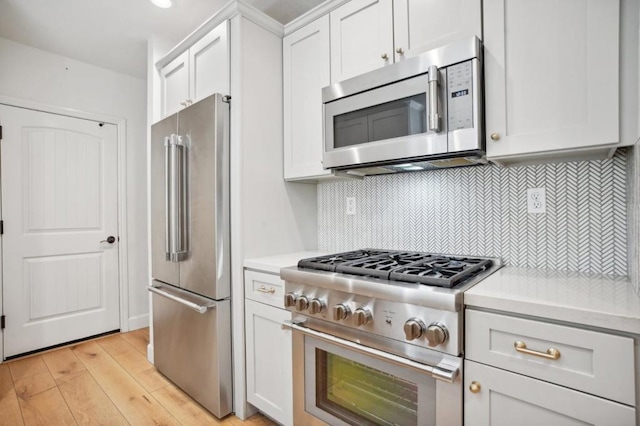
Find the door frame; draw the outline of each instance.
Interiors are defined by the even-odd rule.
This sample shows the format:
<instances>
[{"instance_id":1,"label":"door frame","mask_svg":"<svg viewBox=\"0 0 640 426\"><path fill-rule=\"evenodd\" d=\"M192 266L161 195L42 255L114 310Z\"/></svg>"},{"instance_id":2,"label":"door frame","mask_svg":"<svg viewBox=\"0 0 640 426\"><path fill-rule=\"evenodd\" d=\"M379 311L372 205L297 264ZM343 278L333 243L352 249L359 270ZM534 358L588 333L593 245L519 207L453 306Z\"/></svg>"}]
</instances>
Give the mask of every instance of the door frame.
<instances>
[{"instance_id":1,"label":"door frame","mask_svg":"<svg viewBox=\"0 0 640 426\"><path fill-rule=\"evenodd\" d=\"M98 122L102 122L115 125L117 129L117 193L118 235L123 244L118 244L118 265L120 324L120 330L124 332L129 331L129 293L128 270L128 255L127 244L128 240L127 227L126 170L126 133L127 127L126 119L121 117L92 113L74 109L0 95L0 105L20 108ZM3 305L2 256L2 247L0 247L0 309L4 315ZM4 339L0 337L0 365L4 356ZM0 217L2 207L0 204Z\"/></svg>"}]
</instances>

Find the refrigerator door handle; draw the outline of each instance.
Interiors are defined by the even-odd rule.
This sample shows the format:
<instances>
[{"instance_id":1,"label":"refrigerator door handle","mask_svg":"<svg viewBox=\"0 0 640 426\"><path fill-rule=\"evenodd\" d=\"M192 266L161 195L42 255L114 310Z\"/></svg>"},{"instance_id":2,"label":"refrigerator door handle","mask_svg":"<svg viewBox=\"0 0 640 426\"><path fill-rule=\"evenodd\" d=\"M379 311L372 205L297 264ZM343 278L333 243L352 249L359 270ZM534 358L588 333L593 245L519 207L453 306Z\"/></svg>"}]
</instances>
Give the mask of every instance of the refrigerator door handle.
<instances>
[{"instance_id":1,"label":"refrigerator door handle","mask_svg":"<svg viewBox=\"0 0 640 426\"><path fill-rule=\"evenodd\" d=\"M217 304L213 301L192 294L188 294L190 298L202 299L203 304L201 305L185 299L181 297L177 294L171 294L174 292L167 291L163 289L167 287L160 286L154 286L148 287L149 291L184 305L189 308L201 314L205 313L210 309L215 309ZM174 290L175 293L179 293L178 292Z\"/></svg>"},{"instance_id":2,"label":"refrigerator door handle","mask_svg":"<svg viewBox=\"0 0 640 426\"><path fill-rule=\"evenodd\" d=\"M186 138L173 134L165 139L165 197L166 219L166 236L165 240L166 260L173 262L179 262L187 259L189 242L188 217L188 162Z\"/></svg>"},{"instance_id":3,"label":"refrigerator door handle","mask_svg":"<svg viewBox=\"0 0 640 426\"><path fill-rule=\"evenodd\" d=\"M172 234L173 236L172 227L171 194L171 163L172 165L171 156L171 136L165 138L164 147L165 145L165 165L164 169L165 181L164 187L165 191L165 258L167 261L171 261L171 255L173 247Z\"/></svg>"}]
</instances>

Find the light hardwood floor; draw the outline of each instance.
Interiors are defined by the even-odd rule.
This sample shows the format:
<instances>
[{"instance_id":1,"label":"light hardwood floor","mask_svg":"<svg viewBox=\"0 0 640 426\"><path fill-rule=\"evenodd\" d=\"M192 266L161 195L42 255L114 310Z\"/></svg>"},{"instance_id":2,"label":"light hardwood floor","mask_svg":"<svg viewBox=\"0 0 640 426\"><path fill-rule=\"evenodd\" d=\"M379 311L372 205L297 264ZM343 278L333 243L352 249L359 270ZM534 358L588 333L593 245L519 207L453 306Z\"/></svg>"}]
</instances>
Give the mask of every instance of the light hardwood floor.
<instances>
[{"instance_id":1,"label":"light hardwood floor","mask_svg":"<svg viewBox=\"0 0 640 426\"><path fill-rule=\"evenodd\" d=\"M231 415L220 421L210 414L160 374L146 359L146 347L148 343L148 328L127 333L113 335L0 364L0 425L137 425L255 425L266 426L275 424L264 416L256 415L244 422Z\"/></svg>"}]
</instances>

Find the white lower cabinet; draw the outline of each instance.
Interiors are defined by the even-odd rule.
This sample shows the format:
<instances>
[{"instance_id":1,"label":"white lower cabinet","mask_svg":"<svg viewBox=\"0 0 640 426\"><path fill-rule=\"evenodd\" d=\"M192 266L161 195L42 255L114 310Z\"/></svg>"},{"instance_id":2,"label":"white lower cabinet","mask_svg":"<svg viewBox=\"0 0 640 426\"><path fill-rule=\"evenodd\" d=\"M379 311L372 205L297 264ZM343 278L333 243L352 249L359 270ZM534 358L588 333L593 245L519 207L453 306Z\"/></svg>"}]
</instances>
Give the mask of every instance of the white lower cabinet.
<instances>
[{"instance_id":1,"label":"white lower cabinet","mask_svg":"<svg viewBox=\"0 0 640 426\"><path fill-rule=\"evenodd\" d=\"M498 426L505 425L534 426L543 425L564 426L585 425L608 426L635 425L635 410L631 407L546 382L467 360L464 365L465 371L465 391L464 414L466 426L487 425Z\"/></svg>"},{"instance_id":2,"label":"white lower cabinet","mask_svg":"<svg viewBox=\"0 0 640 426\"><path fill-rule=\"evenodd\" d=\"M283 309L246 299L245 304L247 396L248 402L273 419L287 426L293 424L292 383L292 339L290 330L284 330L280 327L283 321L291 319L291 313Z\"/></svg>"},{"instance_id":3,"label":"white lower cabinet","mask_svg":"<svg viewBox=\"0 0 640 426\"><path fill-rule=\"evenodd\" d=\"M466 426L501 425L636 425L636 398L634 338L609 332L584 329L573 325L548 322L534 318L526 318L495 312L489 312L466 309L465 316L464 416Z\"/></svg>"}]
</instances>

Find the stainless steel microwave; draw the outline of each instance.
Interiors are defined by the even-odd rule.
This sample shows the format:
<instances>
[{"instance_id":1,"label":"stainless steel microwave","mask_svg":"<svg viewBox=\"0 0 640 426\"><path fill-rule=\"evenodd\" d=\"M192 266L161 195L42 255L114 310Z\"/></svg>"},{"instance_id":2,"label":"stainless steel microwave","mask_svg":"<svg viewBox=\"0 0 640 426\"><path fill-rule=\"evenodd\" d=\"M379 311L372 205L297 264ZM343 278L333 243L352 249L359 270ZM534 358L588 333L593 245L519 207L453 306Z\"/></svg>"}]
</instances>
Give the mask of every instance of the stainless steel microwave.
<instances>
[{"instance_id":1,"label":"stainless steel microwave","mask_svg":"<svg viewBox=\"0 0 640 426\"><path fill-rule=\"evenodd\" d=\"M341 170L363 175L410 171L481 164L485 164L482 67L482 46L479 39L472 37L404 60L398 63L323 88L324 132L323 165L325 169Z\"/></svg>"}]
</instances>

